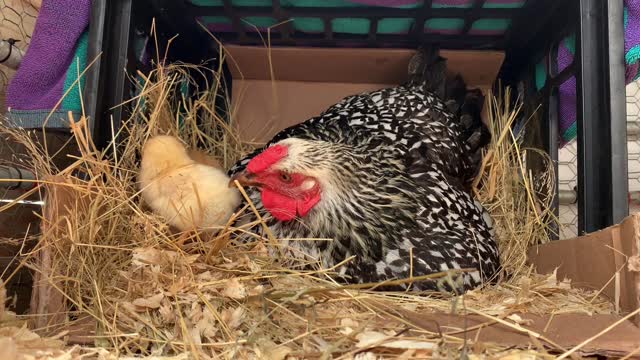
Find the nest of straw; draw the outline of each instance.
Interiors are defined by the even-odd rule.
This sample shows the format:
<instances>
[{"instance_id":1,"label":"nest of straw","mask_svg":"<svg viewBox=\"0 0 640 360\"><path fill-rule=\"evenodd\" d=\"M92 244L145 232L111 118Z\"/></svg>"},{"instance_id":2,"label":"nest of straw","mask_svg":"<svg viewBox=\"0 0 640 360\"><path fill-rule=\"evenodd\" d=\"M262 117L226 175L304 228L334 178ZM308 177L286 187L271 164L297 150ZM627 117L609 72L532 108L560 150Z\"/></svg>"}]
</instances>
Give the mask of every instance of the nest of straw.
<instances>
[{"instance_id":1,"label":"nest of straw","mask_svg":"<svg viewBox=\"0 0 640 360\"><path fill-rule=\"evenodd\" d=\"M237 244L232 240L249 229L227 225L214 239L194 235L191 241L179 246L176 233L142 204L135 182L141 148L149 136L160 133L176 135L192 147L198 146L228 168L251 148L240 142L232 122L211 106L219 96L221 72L188 65L160 66L149 75L139 74L139 95L133 99L133 112L116 135L118 140L102 151L96 148L88 132L86 119L70 119L72 134L80 153L73 165L61 170L52 166L47 149L33 142L24 131L5 127L2 132L27 146L41 185L46 203L38 245L24 261L36 274L38 296L55 298L62 304L59 312L37 327L49 335L76 323L89 325L91 335L82 338L114 354L155 356L188 353L195 358L349 358L373 355L415 357L459 356L463 354L506 356L515 352L491 345L476 347L459 330L448 333L428 331L411 320L425 314L437 312L479 314L489 319L506 319L518 312L545 314L568 312L611 313L611 305L550 275L533 275L525 265L526 249L532 244L546 240L548 197L544 197L544 184L554 181L549 175L534 177L526 170L517 138L509 129L518 111L509 107L508 97L490 97L489 112L494 137L475 189L495 218L504 265L514 276L507 281L460 296L369 291L335 284L329 275L333 269L298 271L282 267L267 254L267 241L256 234L254 241ZM182 81L193 81L189 74L195 71L211 71L215 82L200 90L195 98L174 97ZM507 322L518 328L516 316Z\"/></svg>"}]
</instances>

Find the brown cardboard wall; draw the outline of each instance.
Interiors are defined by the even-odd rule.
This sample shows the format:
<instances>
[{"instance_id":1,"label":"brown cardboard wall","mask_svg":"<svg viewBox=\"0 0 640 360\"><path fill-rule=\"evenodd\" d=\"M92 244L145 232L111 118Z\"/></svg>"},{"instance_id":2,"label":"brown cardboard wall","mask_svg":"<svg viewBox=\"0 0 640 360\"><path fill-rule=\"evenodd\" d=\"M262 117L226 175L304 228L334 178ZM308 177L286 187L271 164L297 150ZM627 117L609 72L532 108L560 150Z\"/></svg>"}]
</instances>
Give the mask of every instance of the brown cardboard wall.
<instances>
[{"instance_id":1,"label":"brown cardboard wall","mask_svg":"<svg viewBox=\"0 0 640 360\"><path fill-rule=\"evenodd\" d=\"M415 51L408 49L324 48L285 47L269 48L263 47L230 45L225 47L225 52L229 62L233 79L317 82L332 82L397 84L406 80L408 64ZM493 83L504 58L504 53L499 51L477 51L461 50L451 51L443 50L440 55L445 57L451 72L460 73L471 87L484 87Z\"/></svg>"},{"instance_id":2,"label":"brown cardboard wall","mask_svg":"<svg viewBox=\"0 0 640 360\"><path fill-rule=\"evenodd\" d=\"M233 86L235 119L239 119L238 124L240 133L245 141L265 142L272 138L277 132L285 128L317 115L346 96L363 92L376 90L388 86L384 84L354 83L311 82L256 80L242 80L234 82Z\"/></svg>"},{"instance_id":3,"label":"brown cardboard wall","mask_svg":"<svg viewBox=\"0 0 640 360\"><path fill-rule=\"evenodd\" d=\"M414 50L394 49L291 48L284 47L271 48L244 46L228 46L225 48L233 79L233 94L232 105L235 119L243 141L262 143L268 140L280 130L318 115L327 108L347 96L400 84L407 80L407 67ZM502 52L488 51L441 51L442 56L448 59L448 66L451 72L461 73L468 85L486 90L493 84L505 56Z\"/></svg>"}]
</instances>

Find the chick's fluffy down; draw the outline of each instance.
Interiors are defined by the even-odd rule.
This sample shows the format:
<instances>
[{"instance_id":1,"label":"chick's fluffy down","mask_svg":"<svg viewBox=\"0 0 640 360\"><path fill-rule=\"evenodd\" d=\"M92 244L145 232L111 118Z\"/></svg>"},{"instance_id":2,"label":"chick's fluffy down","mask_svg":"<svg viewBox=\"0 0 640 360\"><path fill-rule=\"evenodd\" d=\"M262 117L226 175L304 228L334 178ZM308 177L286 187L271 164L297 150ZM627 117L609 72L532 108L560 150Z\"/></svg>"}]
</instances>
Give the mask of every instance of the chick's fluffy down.
<instances>
[{"instance_id":1,"label":"chick's fluffy down","mask_svg":"<svg viewBox=\"0 0 640 360\"><path fill-rule=\"evenodd\" d=\"M150 206L155 213L165 218L167 222L182 231L195 230L205 230L224 226L240 203L241 197L237 189L228 187L230 179L221 169L198 163L191 158L182 143L174 137L162 135L148 140L144 147L138 180L143 200Z\"/></svg>"}]
</instances>

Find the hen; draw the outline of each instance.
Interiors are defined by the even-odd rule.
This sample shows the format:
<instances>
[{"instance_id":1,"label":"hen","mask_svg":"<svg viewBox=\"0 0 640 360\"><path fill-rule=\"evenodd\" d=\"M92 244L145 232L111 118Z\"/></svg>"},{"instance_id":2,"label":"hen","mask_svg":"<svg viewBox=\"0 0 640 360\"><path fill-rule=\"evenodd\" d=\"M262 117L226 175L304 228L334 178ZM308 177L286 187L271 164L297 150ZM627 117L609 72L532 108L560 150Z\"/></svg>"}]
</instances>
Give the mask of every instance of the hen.
<instances>
[{"instance_id":1,"label":"hen","mask_svg":"<svg viewBox=\"0 0 640 360\"><path fill-rule=\"evenodd\" d=\"M409 66L409 82L399 86L347 97L318 116L281 131L265 146L239 161L230 171L231 178L247 188L248 194L275 235L293 255L305 254L321 261L324 267L332 267L353 255L356 259L337 269L340 275L353 283L372 282L423 275L453 269L476 269L462 275L456 290L464 291L479 285L497 274L500 263L489 214L471 194L469 185L476 174L481 147L488 141L488 131L481 122L480 116L483 100L481 92L467 89L461 76L447 76L446 61L434 50L420 50L412 59ZM411 288L417 290L437 290L436 282L415 282ZM326 238L334 241L300 240Z\"/></svg>"},{"instance_id":2,"label":"hen","mask_svg":"<svg viewBox=\"0 0 640 360\"><path fill-rule=\"evenodd\" d=\"M195 230L214 231L227 224L234 211L241 202L241 197L237 189L228 189L229 178L225 172L215 167L214 163L195 152L189 152L177 138L171 136L161 135L149 139L143 148L142 157L138 179L142 198L155 212L165 218L167 222L179 230L184 232Z\"/></svg>"}]
</instances>

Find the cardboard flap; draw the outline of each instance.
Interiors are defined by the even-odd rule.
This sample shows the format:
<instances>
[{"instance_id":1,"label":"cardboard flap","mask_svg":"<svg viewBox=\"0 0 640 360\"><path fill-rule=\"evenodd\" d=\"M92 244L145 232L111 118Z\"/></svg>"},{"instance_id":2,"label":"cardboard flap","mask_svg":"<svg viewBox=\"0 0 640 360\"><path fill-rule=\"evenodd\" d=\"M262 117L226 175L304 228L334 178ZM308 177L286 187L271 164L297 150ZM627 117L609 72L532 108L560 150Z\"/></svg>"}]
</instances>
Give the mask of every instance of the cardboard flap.
<instances>
[{"instance_id":1,"label":"cardboard flap","mask_svg":"<svg viewBox=\"0 0 640 360\"><path fill-rule=\"evenodd\" d=\"M638 251L640 239L640 214L636 214L625 219L622 223L594 233L572 239L555 241L547 244L532 247L528 254L529 262L535 266L537 272L541 274L551 273L558 267L558 277L571 279L574 286L594 290L602 290L602 295L606 296L624 312L628 313L640 308L640 272L633 268L634 260L638 258ZM636 316L634 322L640 325L640 317Z\"/></svg>"},{"instance_id":2,"label":"cardboard flap","mask_svg":"<svg viewBox=\"0 0 640 360\"><path fill-rule=\"evenodd\" d=\"M460 338L467 328L465 336L468 338L509 347L518 347L523 348L531 345L531 340L528 334L505 325L497 323L479 315L471 315L465 316L437 313L433 314L414 314L408 317L413 323L425 330L436 333L456 333ZM598 315L590 316L583 314L562 314L541 316L532 314L519 314L522 318L531 321L530 325L525 326L528 330L538 333L567 350L580 344L586 339L593 337L620 319L618 315ZM583 355L618 356L626 355L640 347L640 329L627 320L582 347L578 352ZM553 345L545 344L551 349Z\"/></svg>"}]
</instances>

